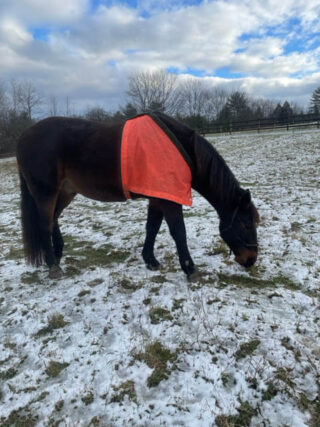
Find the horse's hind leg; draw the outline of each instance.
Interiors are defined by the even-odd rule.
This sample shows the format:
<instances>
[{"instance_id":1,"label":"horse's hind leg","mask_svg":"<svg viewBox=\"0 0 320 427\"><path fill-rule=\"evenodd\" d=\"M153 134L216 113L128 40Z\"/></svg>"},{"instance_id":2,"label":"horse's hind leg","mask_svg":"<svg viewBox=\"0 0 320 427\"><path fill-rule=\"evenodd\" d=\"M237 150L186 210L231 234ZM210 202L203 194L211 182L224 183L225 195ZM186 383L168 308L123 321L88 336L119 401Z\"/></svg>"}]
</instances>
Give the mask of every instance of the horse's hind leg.
<instances>
[{"instance_id":1,"label":"horse's hind leg","mask_svg":"<svg viewBox=\"0 0 320 427\"><path fill-rule=\"evenodd\" d=\"M56 260L56 264L59 265L62 257L63 252L64 242L60 229L57 219L54 224L52 237L52 241L53 245L55 258Z\"/></svg>"},{"instance_id":2,"label":"horse's hind leg","mask_svg":"<svg viewBox=\"0 0 320 427\"><path fill-rule=\"evenodd\" d=\"M57 278L61 277L61 270L57 263L56 257L53 248L52 239L53 231L54 227L53 214L55 208L56 200L56 196L45 202L36 201L38 209L39 219L40 236L42 249L44 254L45 261L49 268L49 278Z\"/></svg>"},{"instance_id":3,"label":"horse's hind leg","mask_svg":"<svg viewBox=\"0 0 320 427\"><path fill-rule=\"evenodd\" d=\"M59 194L55 209L54 216L54 224L53 228L52 241L54 249L55 259L56 257L56 263L59 264L62 257L64 244L63 238L60 229L58 222L58 218L59 218L62 212L72 201L76 194L67 192L67 191L62 190Z\"/></svg>"},{"instance_id":4,"label":"horse's hind leg","mask_svg":"<svg viewBox=\"0 0 320 427\"><path fill-rule=\"evenodd\" d=\"M159 268L160 264L156 259L154 255L154 246L155 240L161 225L163 218L163 213L161 209L158 205L158 201L150 198L146 227L146 237L142 253L142 255L148 269L155 270Z\"/></svg>"}]
</instances>

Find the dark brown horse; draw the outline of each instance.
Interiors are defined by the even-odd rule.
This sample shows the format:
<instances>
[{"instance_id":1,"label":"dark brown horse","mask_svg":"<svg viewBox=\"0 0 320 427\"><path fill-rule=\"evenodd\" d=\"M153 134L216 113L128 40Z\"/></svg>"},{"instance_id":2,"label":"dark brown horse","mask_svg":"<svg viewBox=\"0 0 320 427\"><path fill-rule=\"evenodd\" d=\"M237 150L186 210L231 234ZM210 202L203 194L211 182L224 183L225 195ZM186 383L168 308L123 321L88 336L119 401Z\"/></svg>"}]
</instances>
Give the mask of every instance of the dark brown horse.
<instances>
[{"instance_id":1,"label":"dark brown horse","mask_svg":"<svg viewBox=\"0 0 320 427\"><path fill-rule=\"evenodd\" d=\"M77 193L96 200L108 202L126 200L122 187L120 158L123 124L108 126L104 124L81 119L53 117L40 121L23 134L18 144L17 155L21 184L21 206L23 237L26 260L34 266L39 266L45 261L49 268L49 277L59 277L62 272L59 265L63 250L63 240L58 223L58 219L64 208L68 206ZM249 190L242 189L223 159L211 144L193 130L162 113L156 113L153 117L166 133L177 140L192 163L192 188L202 195L216 210L220 219L220 234L235 255L236 261L247 268L256 262L258 250L256 228L259 218L256 208L252 202ZM177 247L181 267L188 277L195 275L196 270L188 249L182 209L182 205L163 199L149 198L149 204L146 228L146 237L142 253L143 258L148 268L157 269L159 264L154 255L154 247L155 239L164 217ZM138 194L130 194L133 198L142 197Z\"/></svg>"}]
</instances>

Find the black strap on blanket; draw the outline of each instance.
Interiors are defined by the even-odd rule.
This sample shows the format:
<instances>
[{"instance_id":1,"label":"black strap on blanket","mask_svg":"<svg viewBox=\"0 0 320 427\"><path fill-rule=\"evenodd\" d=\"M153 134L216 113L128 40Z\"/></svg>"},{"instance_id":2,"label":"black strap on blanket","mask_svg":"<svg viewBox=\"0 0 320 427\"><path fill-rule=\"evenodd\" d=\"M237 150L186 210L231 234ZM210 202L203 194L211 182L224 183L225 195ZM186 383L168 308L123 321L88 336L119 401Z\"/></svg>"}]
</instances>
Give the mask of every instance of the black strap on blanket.
<instances>
[{"instance_id":1,"label":"black strap on blanket","mask_svg":"<svg viewBox=\"0 0 320 427\"><path fill-rule=\"evenodd\" d=\"M194 170L194 166L192 161L190 157L186 151L185 150L181 143L175 135L167 126L156 114L157 113L147 112L148 113L143 113L139 114L132 118L133 119L134 119L141 116L147 115L151 117L152 119L166 134L176 147L190 168L192 176L193 176Z\"/></svg>"}]
</instances>

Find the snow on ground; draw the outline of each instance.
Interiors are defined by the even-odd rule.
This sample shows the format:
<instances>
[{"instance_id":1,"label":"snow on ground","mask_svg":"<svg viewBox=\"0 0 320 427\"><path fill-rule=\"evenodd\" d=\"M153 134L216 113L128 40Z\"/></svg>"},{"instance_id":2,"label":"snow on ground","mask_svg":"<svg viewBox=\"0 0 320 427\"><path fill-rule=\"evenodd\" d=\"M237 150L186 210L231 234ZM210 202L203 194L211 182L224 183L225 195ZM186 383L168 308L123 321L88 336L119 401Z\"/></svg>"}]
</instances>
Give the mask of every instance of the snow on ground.
<instances>
[{"instance_id":1,"label":"snow on ground","mask_svg":"<svg viewBox=\"0 0 320 427\"><path fill-rule=\"evenodd\" d=\"M125 426L316 426L320 425L319 383L320 335L319 287L320 201L319 183L320 169L320 131L290 133L237 135L213 137L214 143L245 188L250 188L262 218L259 230L260 255L256 265L247 271L235 263L219 237L217 215L203 198L194 193L194 207L184 209L190 250L199 269L207 273L197 282L189 283L180 269L173 242L164 223L157 240L156 251L162 270L153 273L146 269L140 255L143 243L147 204L145 200L103 204L79 196L64 213L61 224L66 243L63 267L66 276L60 281L48 280L46 268L34 269L24 264L21 242L18 181L14 159L0 160L0 419L0 425Z\"/></svg>"}]
</instances>

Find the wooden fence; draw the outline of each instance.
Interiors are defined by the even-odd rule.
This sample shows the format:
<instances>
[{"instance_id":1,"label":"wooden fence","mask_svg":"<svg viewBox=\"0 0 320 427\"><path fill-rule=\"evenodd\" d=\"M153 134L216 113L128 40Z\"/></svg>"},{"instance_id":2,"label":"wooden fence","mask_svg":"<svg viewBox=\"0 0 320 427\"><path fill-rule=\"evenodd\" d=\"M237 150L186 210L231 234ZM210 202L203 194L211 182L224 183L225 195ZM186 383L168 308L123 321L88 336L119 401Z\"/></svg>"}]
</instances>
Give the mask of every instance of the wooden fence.
<instances>
[{"instance_id":1,"label":"wooden fence","mask_svg":"<svg viewBox=\"0 0 320 427\"><path fill-rule=\"evenodd\" d=\"M197 129L200 134L204 135L220 133L246 132L250 131L254 132L271 131L280 129L289 131L291 129L308 128L315 127L320 129L320 115L309 114L305 115L298 115L290 117L288 120L281 120L273 118L265 119L252 120L232 122L216 123L209 127Z\"/></svg>"}]
</instances>

